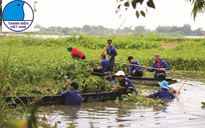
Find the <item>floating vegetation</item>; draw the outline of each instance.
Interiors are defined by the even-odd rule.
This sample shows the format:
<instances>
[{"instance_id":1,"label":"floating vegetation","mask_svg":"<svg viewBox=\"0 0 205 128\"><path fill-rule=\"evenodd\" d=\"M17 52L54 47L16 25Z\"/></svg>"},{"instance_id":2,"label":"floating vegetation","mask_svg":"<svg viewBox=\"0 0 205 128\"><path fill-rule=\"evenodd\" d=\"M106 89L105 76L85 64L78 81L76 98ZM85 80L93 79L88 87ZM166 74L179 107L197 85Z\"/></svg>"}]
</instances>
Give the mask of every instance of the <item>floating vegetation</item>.
<instances>
[{"instance_id":1,"label":"floating vegetation","mask_svg":"<svg viewBox=\"0 0 205 128\"><path fill-rule=\"evenodd\" d=\"M143 96L142 90L144 90L147 88L144 86L140 86L140 88L138 89L136 89L138 93L138 95L137 95L134 93L123 94L121 97L122 102L135 102L137 105L142 106L156 106L160 104L163 105L165 105L165 101L163 101L160 99L156 99L155 97L155 99L144 97L146 96ZM114 101L118 102L121 100L117 99Z\"/></svg>"}]
</instances>

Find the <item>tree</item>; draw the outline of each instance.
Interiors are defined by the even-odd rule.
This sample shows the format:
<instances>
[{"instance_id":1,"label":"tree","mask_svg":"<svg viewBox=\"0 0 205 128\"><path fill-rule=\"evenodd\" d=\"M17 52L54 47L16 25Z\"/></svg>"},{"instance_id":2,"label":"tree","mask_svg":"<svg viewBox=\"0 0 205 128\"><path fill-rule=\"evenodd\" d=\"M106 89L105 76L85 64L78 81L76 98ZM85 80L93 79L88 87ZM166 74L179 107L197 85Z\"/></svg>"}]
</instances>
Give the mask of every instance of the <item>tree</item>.
<instances>
[{"instance_id":1,"label":"tree","mask_svg":"<svg viewBox=\"0 0 205 128\"><path fill-rule=\"evenodd\" d=\"M42 27L38 24L37 24L33 27L36 28L40 28Z\"/></svg>"},{"instance_id":2,"label":"tree","mask_svg":"<svg viewBox=\"0 0 205 128\"><path fill-rule=\"evenodd\" d=\"M84 33L85 32L89 32L91 30L91 26L89 25L84 25L82 29Z\"/></svg>"},{"instance_id":3,"label":"tree","mask_svg":"<svg viewBox=\"0 0 205 128\"><path fill-rule=\"evenodd\" d=\"M135 29L133 31L134 36L136 36L140 34L145 32L145 27L143 26L139 26L135 27Z\"/></svg>"},{"instance_id":4,"label":"tree","mask_svg":"<svg viewBox=\"0 0 205 128\"><path fill-rule=\"evenodd\" d=\"M68 30L66 28L62 28L61 32L67 34Z\"/></svg>"},{"instance_id":5,"label":"tree","mask_svg":"<svg viewBox=\"0 0 205 128\"><path fill-rule=\"evenodd\" d=\"M58 29L56 30L60 32L62 29L59 25L56 29Z\"/></svg>"},{"instance_id":6,"label":"tree","mask_svg":"<svg viewBox=\"0 0 205 128\"><path fill-rule=\"evenodd\" d=\"M129 8L134 8L132 9L136 10L136 17L139 18L140 14L145 17L146 16L145 12L141 10L137 10L137 5L138 3L142 5L145 0L118 0L120 1L117 0L117 3L119 3L119 4L116 9L116 13L118 13L121 7L124 5L125 9L127 10ZM203 13L205 10L205 0L184 0L188 2L189 2L193 5L194 5L193 9L191 13L193 16L194 22L195 20L195 19L198 13ZM153 1L154 0L146 0L147 2L146 6L147 5L146 7L145 7L148 14L147 7L155 9L155 5Z\"/></svg>"},{"instance_id":7,"label":"tree","mask_svg":"<svg viewBox=\"0 0 205 128\"><path fill-rule=\"evenodd\" d=\"M188 24L184 24L184 27L183 25L182 30L185 34L186 35L191 35L192 29L191 31L191 26Z\"/></svg>"},{"instance_id":8,"label":"tree","mask_svg":"<svg viewBox=\"0 0 205 128\"><path fill-rule=\"evenodd\" d=\"M194 32L193 30L194 35L199 36L203 36L204 35L204 31L203 33L202 28L200 28L196 29Z\"/></svg>"},{"instance_id":9,"label":"tree","mask_svg":"<svg viewBox=\"0 0 205 128\"><path fill-rule=\"evenodd\" d=\"M118 32L120 33L132 33L131 27L133 27L131 26L129 27L125 27Z\"/></svg>"}]
</instances>

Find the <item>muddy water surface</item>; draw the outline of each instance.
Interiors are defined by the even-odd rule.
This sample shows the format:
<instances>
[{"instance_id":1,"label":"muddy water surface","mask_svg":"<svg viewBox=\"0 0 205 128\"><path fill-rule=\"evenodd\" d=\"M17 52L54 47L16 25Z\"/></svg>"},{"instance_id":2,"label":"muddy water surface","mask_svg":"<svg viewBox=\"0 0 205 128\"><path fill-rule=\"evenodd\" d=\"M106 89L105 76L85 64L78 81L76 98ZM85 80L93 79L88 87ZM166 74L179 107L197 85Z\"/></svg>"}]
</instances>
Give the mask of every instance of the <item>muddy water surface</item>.
<instances>
[{"instance_id":1,"label":"muddy water surface","mask_svg":"<svg viewBox=\"0 0 205 128\"><path fill-rule=\"evenodd\" d=\"M84 128L91 128L91 122L94 127L103 128L129 127L131 128L142 127L146 127L153 128L157 127L184 128L205 128L205 108L202 108L201 102L204 101L205 103L205 73L192 73L192 77L188 77L179 75L174 75L170 77L179 81L180 82L172 85L169 85L176 89L178 89L182 85L186 78L188 78L188 80L183 87L179 96L178 100L174 99L167 102L167 107L157 106L159 107L142 107L138 106L134 103L122 103L124 102L117 103L112 100L104 102L92 102L82 103L82 105L78 107L74 107L61 105L44 106L41 108L48 108L51 112L50 114L45 116L51 121L47 121L51 126L55 126L55 122L60 121L57 125L57 127L67 128L70 124L70 123L74 122L75 127ZM149 87L153 92L154 88L153 87ZM43 115L39 113L39 117Z\"/></svg>"}]
</instances>

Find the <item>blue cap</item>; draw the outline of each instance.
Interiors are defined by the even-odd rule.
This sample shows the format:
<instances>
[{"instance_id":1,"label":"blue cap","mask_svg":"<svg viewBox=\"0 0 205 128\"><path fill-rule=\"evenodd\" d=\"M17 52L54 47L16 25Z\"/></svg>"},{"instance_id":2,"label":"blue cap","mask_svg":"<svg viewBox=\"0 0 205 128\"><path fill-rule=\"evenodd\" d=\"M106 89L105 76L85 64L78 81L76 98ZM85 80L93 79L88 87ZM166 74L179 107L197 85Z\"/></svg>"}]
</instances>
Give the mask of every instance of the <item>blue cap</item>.
<instances>
[{"instance_id":1,"label":"blue cap","mask_svg":"<svg viewBox=\"0 0 205 128\"><path fill-rule=\"evenodd\" d=\"M163 88L169 90L168 85L169 83L167 81L163 80L162 82L158 82L159 85Z\"/></svg>"},{"instance_id":2,"label":"blue cap","mask_svg":"<svg viewBox=\"0 0 205 128\"><path fill-rule=\"evenodd\" d=\"M69 46L67 47L67 51L71 50L72 48L73 47Z\"/></svg>"}]
</instances>

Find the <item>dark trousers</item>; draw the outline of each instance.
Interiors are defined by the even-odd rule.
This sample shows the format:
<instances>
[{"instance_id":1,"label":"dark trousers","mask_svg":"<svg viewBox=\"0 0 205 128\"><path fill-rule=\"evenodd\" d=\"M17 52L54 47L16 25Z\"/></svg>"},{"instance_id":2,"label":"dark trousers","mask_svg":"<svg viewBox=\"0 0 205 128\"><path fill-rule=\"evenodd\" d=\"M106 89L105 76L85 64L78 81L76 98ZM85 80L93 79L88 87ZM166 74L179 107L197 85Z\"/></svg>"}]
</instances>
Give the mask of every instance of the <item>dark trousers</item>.
<instances>
[{"instance_id":1,"label":"dark trousers","mask_svg":"<svg viewBox=\"0 0 205 128\"><path fill-rule=\"evenodd\" d=\"M115 60L110 60L109 62L109 66L108 71L114 72L114 66Z\"/></svg>"},{"instance_id":2,"label":"dark trousers","mask_svg":"<svg viewBox=\"0 0 205 128\"><path fill-rule=\"evenodd\" d=\"M135 73L131 75L138 77L142 77L143 75L144 74L140 71L135 71Z\"/></svg>"},{"instance_id":3,"label":"dark trousers","mask_svg":"<svg viewBox=\"0 0 205 128\"><path fill-rule=\"evenodd\" d=\"M165 77L164 73L157 73L156 76L156 78L162 79L166 79L166 75Z\"/></svg>"},{"instance_id":4,"label":"dark trousers","mask_svg":"<svg viewBox=\"0 0 205 128\"><path fill-rule=\"evenodd\" d=\"M102 70L100 69L94 68L93 72L103 73L102 72Z\"/></svg>"},{"instance_id":5,"label":"dark trousers","mask_svg":"<svg viewBox=\"0 0 205 128\"><path fill-rule=\"evenodd\" d=\"M80 59L85 59L85 54L84 56Z\"/></svg>"}]
</instances>

